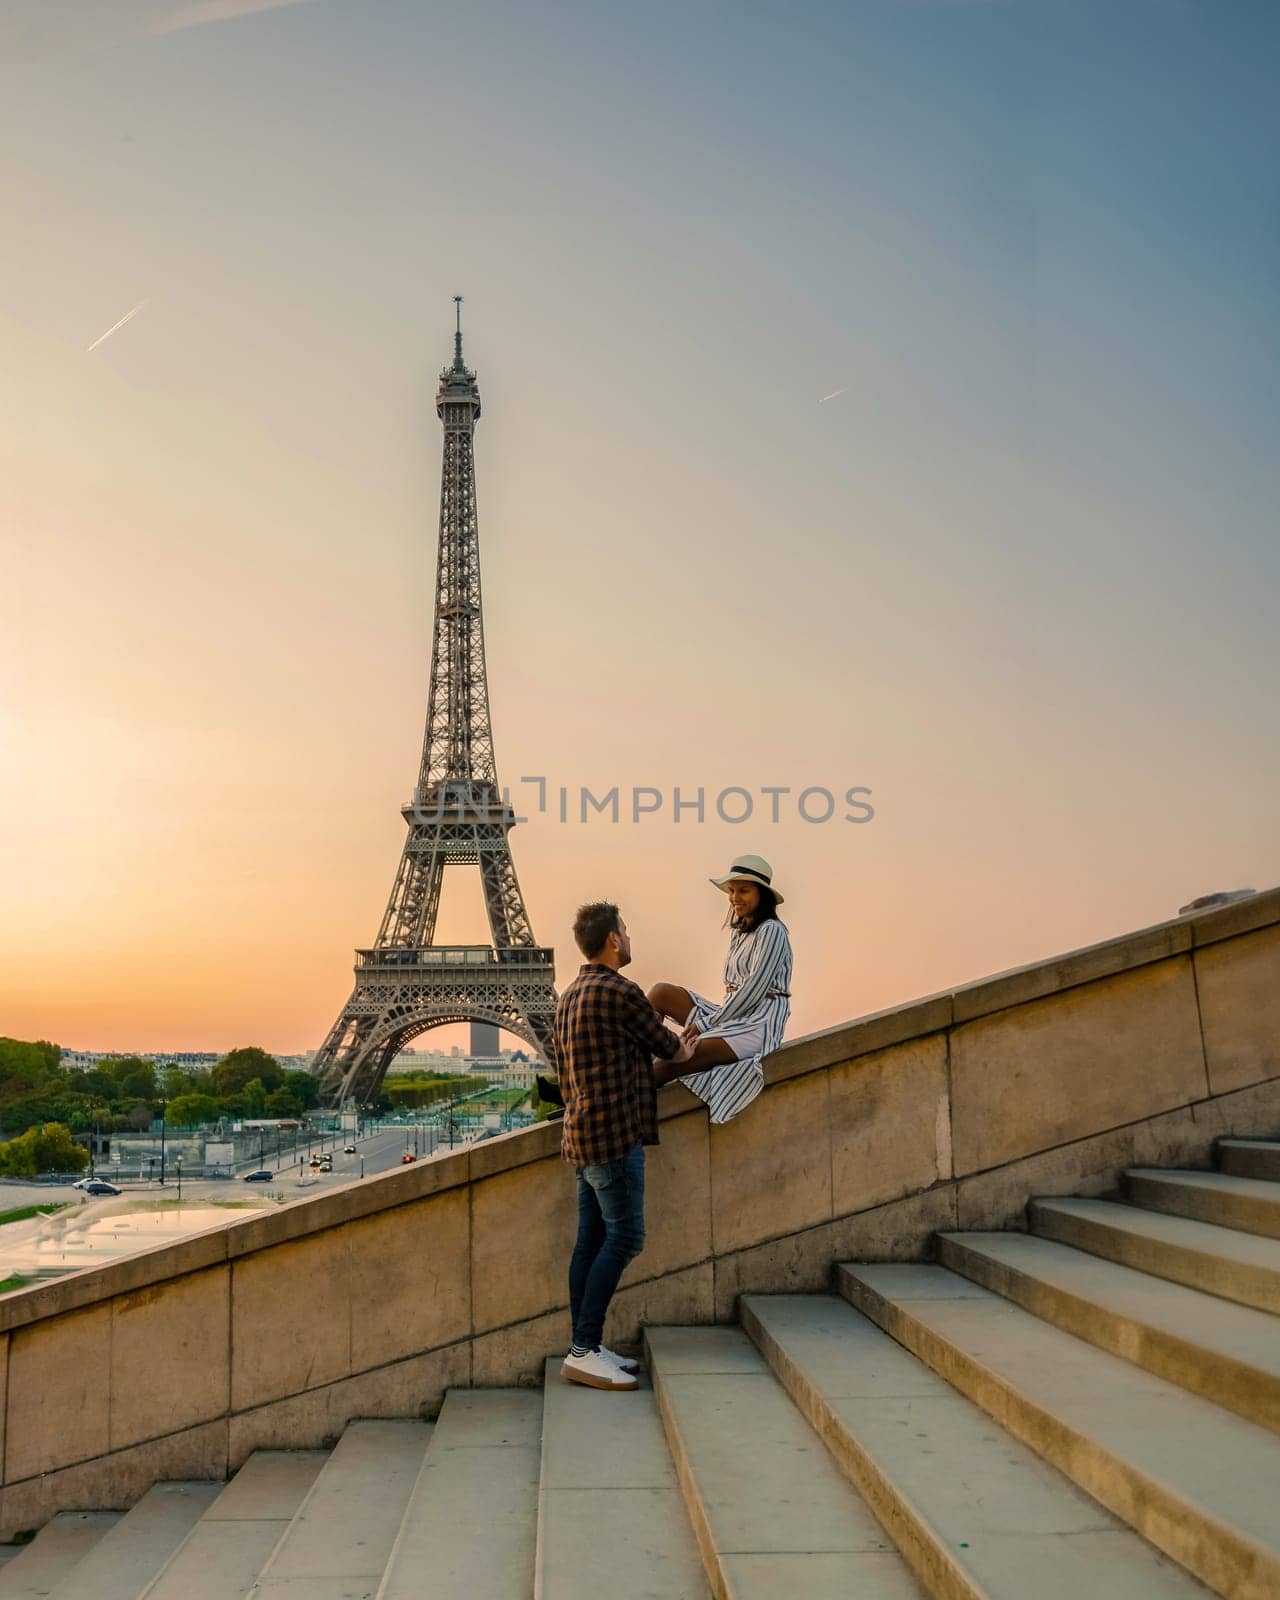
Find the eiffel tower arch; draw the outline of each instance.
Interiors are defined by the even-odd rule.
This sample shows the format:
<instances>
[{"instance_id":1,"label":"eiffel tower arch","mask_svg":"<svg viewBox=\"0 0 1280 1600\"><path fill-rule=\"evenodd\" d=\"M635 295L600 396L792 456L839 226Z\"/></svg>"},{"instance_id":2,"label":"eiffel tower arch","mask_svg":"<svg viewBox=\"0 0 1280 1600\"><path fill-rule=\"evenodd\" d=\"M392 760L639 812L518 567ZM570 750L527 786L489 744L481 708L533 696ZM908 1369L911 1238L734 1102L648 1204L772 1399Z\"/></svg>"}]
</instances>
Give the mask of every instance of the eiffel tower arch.
<instances>
[{"instance_id":1,"label":"eiffel tower arch","mask_svg":"<svg viewBox=\"0 0 1280 1600\"><path fill-rule=\"evenodd\" d=\"M444 433L432 658L422 759L412 801L401 809L409 832L374 946L356 951L354 988L312 1064L324 1104L371 1104L395 1055L414 1037L443 1023L487 1021L515 1034L551 1060L554 1008L554 951L536 943L508 844L516 816L499 788L494 754L485 656L473 446L481 406L476 377L463 363L459 296L453 363L441 373L436 408ZM444 868L478 866L491 935L489 945L440 945L434 939Z\"/></svg>"}]
</instances>

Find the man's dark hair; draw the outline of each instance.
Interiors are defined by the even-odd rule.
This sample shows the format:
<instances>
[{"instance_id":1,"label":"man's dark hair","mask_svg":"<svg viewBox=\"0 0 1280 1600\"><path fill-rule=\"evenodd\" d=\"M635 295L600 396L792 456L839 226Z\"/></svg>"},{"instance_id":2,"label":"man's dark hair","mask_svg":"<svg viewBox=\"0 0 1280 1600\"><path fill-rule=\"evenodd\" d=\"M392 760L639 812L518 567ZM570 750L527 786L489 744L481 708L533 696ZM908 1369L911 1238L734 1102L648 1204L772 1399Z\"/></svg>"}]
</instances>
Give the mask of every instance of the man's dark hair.
<instances>
[{"instance_id":1,"label":"man's dark hair","mask_svg":"<svg viewBox=\"0 0 1280 1600\"><path fill-rule=\"evenodd\" d=\"M620 919L618 905L607 902L599 902L584 905L578 909L573 928L574 938L582 954L589 960L595 958L602 950L610 933L620 931Z\"/></svg>"}]
</instances>

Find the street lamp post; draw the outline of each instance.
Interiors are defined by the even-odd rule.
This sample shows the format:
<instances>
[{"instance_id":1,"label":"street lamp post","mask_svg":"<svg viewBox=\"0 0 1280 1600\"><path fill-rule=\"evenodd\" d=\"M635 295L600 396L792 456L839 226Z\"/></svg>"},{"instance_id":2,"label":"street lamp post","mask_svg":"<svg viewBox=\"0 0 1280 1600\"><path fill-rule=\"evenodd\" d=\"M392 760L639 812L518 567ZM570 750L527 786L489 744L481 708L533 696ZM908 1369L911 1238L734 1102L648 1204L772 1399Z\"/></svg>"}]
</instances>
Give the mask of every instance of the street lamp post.
<instances>
[{"instance_id":1,"label":"street lamp post","mask_svg":"<svg viewBox=\"0 0 1280 1600\"><path fill-rule=\"evenodd\" d=\"M181 1204L182 1166L181 1156L179 1155L175 1160L177 1179L177 1197L179 1205Z\"/></svg>"},{"instance_id":2,"label":"street lamp post","mask_svg":"<svg viewBox=\"0 0 1280 1600\"><path fill-rule=\"evenodd\" d=\"M166 1100L162 1097L158 1102L160 1111L161 1123L161 1164L160 1181L162 1187L165 1183L165 1162Z\"/></svg>"}]
</instances>

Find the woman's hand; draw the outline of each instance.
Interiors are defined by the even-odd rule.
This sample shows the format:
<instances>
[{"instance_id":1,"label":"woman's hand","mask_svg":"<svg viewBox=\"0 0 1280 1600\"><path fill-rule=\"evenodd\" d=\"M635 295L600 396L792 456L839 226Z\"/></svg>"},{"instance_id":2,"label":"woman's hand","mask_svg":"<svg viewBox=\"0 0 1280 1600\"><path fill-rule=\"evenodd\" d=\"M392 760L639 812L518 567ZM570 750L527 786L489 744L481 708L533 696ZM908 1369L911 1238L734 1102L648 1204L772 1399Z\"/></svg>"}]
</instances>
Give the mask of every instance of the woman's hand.
<instances>
[{"instance_id":1,"label":"woman's hand","mask_svg":"<svg viewBox=\"0 0 1280 1600\"><path fill-rule=\"evenodd\" d=\"M697 1024L693 1023L689 1023L682 1031L680 1036L682 1040L688 1043L694 1043L700 1036L701 1031Z\"/></svg>"}]
</instances>

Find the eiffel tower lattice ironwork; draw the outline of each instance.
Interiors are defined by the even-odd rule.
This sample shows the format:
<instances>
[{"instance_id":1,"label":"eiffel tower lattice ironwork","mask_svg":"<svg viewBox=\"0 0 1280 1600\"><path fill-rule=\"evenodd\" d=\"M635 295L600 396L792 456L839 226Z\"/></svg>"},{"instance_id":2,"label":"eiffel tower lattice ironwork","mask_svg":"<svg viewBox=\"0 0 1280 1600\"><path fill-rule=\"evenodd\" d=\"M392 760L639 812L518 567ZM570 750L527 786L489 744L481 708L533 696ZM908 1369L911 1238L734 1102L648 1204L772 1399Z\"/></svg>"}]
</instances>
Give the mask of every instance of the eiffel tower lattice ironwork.
<instances>
[{"instance_id":1,"label":"eiffel tower lattice ironwork","mask_svg":"<svg viewBox=\"0 0 1280 1600\"><path fill-rule=\"evenodd\" d=\"M490 716L484 642L473 448L475 425L481 410L476 375L463 364L459 296L454 361L441 374L436 406L444 431L434 629L427 716L420 772L413 801L402 809L409 833L375 945L356 952L354 990L312 1064L326 1104L371 1104L395 1054L420 1033L445 1022L488 1021L518 1035L551 1059L555 1001L553 949L537 945L512 861L508 835L517 818L498 786ZM436 945L434 935L445 866L479 865L492 945Z\"/></svg>"}]
</instances>

